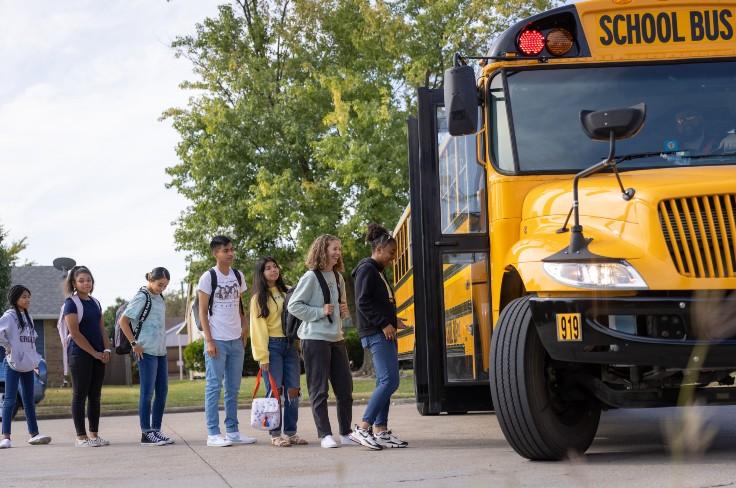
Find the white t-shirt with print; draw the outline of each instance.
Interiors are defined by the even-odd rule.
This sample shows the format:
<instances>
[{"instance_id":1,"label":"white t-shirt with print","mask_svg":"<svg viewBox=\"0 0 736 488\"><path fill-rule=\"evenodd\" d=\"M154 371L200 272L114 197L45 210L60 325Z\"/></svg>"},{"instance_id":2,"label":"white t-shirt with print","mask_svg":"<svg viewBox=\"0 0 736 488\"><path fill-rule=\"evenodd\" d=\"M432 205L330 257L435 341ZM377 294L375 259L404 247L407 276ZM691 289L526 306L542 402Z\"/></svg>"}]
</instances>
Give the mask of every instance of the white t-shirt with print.
<instances>
[{"instance_id":1,"label":"white t-shirt with print","mask_svg":"<svg viewBox=\"0 0 736 488\"><path fill-rule=\"evenodd\" d=\"M241 283L240 288L234 270L230 269L227 275L222 274L216 266L217 288L214 292L212 308L212 315L208 316L212 339L218 340L232 340L240 338L242 334L239 303L241 294L248 289L241 272ZM209 270L200 277L198 284L198 290L210 295L212 291L211 277Z\"/></svg>"}]
</instances>

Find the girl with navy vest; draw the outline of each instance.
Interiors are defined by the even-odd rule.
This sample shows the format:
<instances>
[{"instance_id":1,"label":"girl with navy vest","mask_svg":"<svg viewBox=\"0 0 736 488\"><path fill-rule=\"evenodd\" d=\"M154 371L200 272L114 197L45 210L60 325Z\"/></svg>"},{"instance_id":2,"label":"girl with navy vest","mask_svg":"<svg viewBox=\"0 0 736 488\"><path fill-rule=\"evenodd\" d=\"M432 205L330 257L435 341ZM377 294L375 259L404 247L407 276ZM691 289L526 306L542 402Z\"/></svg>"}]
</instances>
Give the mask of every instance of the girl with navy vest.
<instances>
[{"instance_id":1,"label":"girl with navy vest","mask_svg":"<svg viewBox=\"0 0 736 488\"><path fill-rule=\"evenodd\" d=\"M29 432L31 436L28 443L32 445L47 444L51 441L50 437L39 433L35 412L34 391L34 371L38 366L41 360L41 356L36 350L35 342L38 336L35 330L33 320L28 311L30 304L31 294L29 289L21 285L14 285L8 293L8 302L11 307L0 318L0 344L5 350L5 386L2 415L2 430L3 438L0 442L0 449L11 447L11 423L20 383L20 391Z\"/></svg>"},{"instance_id":2,"label":"girl with navy vest","mask_svg":"<svg viewBox=\"0 0 736 488\"><path fill-rule=\"evenodd\" d=\"M161 432L162 421L168 389L168 371L165 330L165 303L162 295L170 281L169 271L162 267L157 267L146 274L147 286L140 289L126 307L119 321L120 328L132 346L132 350L138 360L140 383L139 411L142 446L161 446L175 442ZM150 307L142 323L139 322L146 307ZM134 328L138 330L138 336L133 333Z\"/></svg>"},{"instance_id":3,"label":"girl with navy vest","mask_svg":"<svg viewBox=\"0 0 736 488\"><path fill-rule=\"evenodd\" d=\"M67 296L64 305L63 314L70 336L67 352L69 360L69 368L72 380L73 392L71 410L77 435L76 447L95 447L108 446L109 442L98 435L101 391L105 373L105 365L109 362L111 353L110 344L104 325L101 304L91 296L94 286L94 280L89 268L82 266L75 266L70 270L64 285ZM85 406L89 423L89 434L85 425Z\"/></svg>"}]
</instances>

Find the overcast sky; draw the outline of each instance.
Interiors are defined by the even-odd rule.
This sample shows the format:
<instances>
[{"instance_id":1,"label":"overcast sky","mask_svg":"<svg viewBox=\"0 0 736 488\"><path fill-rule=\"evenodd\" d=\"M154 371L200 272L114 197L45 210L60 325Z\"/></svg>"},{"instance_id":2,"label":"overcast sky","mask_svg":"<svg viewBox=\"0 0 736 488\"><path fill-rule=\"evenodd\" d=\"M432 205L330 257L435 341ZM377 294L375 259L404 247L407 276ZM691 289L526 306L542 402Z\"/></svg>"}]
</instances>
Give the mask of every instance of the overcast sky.
<instances>
[{"instance_id":1,"label":"overcast sky","mask_svg":"<svg viewBox=\"0 0 736 488\"><path fill-rule=\"evenodd\" d=\"M193 78L189 62L175 59L170 43L178 35L193 33L195 23L216 14L217 0L63 0L0 0L0 176L0 222L13 241L27 235L29 247L20 258L49 266L56 257L67 256L91 268L96 280L95 294L106 307L116 296L129 297L144 283L143 275L154 266L166 266L172 274L172 286L177 287L185 271L184 254L175 252L172 223L188 203L173 190L167 190L165 168L178 162L174 149L179 137L169 123L157 120L166 108L185 105L190 94L177 88L181 81Z\"/></svg>"}]
</instances>

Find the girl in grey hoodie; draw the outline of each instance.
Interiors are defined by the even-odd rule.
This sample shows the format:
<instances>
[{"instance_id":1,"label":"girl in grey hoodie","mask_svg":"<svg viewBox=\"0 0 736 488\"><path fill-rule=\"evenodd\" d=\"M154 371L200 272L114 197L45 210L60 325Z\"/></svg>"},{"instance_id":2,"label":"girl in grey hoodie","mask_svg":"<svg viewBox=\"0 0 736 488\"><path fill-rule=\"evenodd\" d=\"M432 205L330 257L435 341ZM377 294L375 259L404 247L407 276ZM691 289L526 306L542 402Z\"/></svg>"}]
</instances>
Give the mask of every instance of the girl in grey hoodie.
<instances>
[{"instance_id":1,"label":"girl in grey hoodie","mask_svg":"<svg viewBox=\"0 0 736 488\"><path fill-rule=\"evenodd\" d=\"M37 336L32 319L28 311L30 305L31 295L30 290L21 285L14 285L8 293L8 301L11 306L0 318L0 344L5 350L4 366L5 372L5 383L4 398L2 408L2 432L3 438L0 442L0 449L12 447L10 438L12 415L17 399L19 385L29 432L31 436L28 442L32 445L47 444L51 441L50 437L39 433L36 418L34 396L34 371L41 361L41 357L36 350L35 343Z\"/></svg>"}]
</instances>

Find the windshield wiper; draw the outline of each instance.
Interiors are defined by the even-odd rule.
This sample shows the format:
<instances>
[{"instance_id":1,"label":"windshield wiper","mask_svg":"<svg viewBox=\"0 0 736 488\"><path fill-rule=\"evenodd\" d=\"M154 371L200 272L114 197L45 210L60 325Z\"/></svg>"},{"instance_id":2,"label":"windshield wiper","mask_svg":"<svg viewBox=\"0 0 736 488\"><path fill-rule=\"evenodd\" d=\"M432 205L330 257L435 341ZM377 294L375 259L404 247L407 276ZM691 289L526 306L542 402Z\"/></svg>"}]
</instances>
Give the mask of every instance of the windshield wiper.
<instances>
[{"instance_id":1,"label":"windshield wiper","mask_svg":"<svg viewBox=\"0 0 736 488\"><path fill-rule=\"evenodd\" d=\"M703 159L719 157L736 157L736 152L724 153L715 153L695 155L686 155L687 151L657 151L659 152L641 153L636 153L618 157L616 158L617 164L628 161L653 157L661 157L666 160L666 156L674 156L681 157L684 159Z\"/></svg>"}]
</instances>

